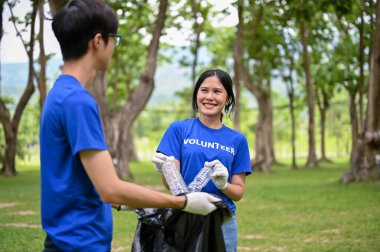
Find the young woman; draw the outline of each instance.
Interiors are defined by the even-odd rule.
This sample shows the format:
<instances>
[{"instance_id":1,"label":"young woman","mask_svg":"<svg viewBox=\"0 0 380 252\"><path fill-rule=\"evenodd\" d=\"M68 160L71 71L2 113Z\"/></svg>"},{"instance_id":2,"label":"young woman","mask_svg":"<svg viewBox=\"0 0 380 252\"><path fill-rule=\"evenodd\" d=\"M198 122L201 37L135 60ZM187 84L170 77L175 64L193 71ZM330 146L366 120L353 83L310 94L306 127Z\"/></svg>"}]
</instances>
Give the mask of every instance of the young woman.
<instances>
[{"instance_id":1,"label":"young woman","mask_svg":"<svg viewBox=\"0 0 380 252\"><path fill-rule=\"evenodd\" d=\"M235 105L235 101L231 79L228 73L219 69L211 69L202 73L197 81L193 92L192 105L193 109L199 112L199 117L177 121L171 124L165 133L157 149L157 153L153 159L156 169L160 170L163 162L159 162L169 156L173 156L176 164L186 184L189 185L197 174L205 165L213 168L213 172L211 175L211 181L201 191L217 195L229 206L233 214L232 220L222 226L223 233L227 251L237 251L237 237L238 235L236 217L235 219L236 207L233 201L238 201L242 198L245 188L245 179L251 172L250 156L246 137L242 134L225 126L222 122L223 116L223 110L229 114L233 112Z\"/></svg>"}]
</instances>

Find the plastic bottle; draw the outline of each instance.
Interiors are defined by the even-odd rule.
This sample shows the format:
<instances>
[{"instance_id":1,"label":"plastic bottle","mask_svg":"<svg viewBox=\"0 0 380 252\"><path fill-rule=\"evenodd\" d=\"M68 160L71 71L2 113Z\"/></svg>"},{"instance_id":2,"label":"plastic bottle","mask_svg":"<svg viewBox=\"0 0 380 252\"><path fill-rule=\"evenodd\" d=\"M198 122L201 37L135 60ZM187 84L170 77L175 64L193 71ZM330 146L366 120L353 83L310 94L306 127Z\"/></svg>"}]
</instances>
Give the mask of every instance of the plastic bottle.
<instances>
[{"instance_id":1,"label":"plastic bottle","mask_svg":"<svg viewBox=\"0 0 380 252\"><path fill-rule=\"evenodd\" d=\"M204 186L208 183L211 178L210 177L212 170L212 168L207 166L204 166L195 177L193 181L189 184L188 188L190 192L197 192L201 191Z\"/></svg>"},{"instance_id":2,"label":"plastic bottle","mask_svg":"<svg viewBox=\"0 0 380 252\"><path fill-rule=\"evenodd\" d=\"M176 166L171 158L168 158L164 164L163 163L162 171L170 190L173 195L176 195L188 193L189 191L181 175L176 167Z\"/></svg>"},{"instance_id":3,"label":"plastic bottle","mask_svg":"<svg viewBox=\"0 0 380 252\"><path fill-rule=\"evenodd\" d=\"M131 211L135 210L135 209L126 205L120 205L120 209L119 207L118 211Z\"/></svg>"}]
</instances>

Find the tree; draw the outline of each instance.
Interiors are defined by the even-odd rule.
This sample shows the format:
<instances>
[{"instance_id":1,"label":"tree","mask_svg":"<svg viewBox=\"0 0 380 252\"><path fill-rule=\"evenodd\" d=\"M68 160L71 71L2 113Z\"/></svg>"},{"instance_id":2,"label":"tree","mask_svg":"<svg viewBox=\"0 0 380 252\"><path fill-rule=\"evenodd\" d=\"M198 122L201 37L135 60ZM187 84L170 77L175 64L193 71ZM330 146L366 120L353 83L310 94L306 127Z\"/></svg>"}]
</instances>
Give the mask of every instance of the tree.
<instances>
[{"instance_id":1,"label":"tree","mask_svg":"<svg viewBox=\"0 0 380 252\"><path fill-rule=\"evenodd\" d=\"M316 5L313 1L306 0L298 1L290 0L286 0L286 8L284 7L286 17L294 19L298 32L300 40L302 47L302 63L305 80L306 94L308 113L308 156L306 164L306 167L313 167L318 165L318 162L316 154L315 125L315 111L314 106L315 100L314 87L312 78L309 47L310 47L311 28L310 26L313 16L317 10Z\"/></svg>"},{"instance_id":2,"label":"tree","mask_svg":"<svg viewBox=\"0 0 380 252\"><path fill-rule=\"evenodd\" d=\"M18 35L22 41L28 57L29 68L27 84L21 97L17 105L12 118L11 113L7 107L2 97L0 97L0 121L3 127L5 139L5 151L4 158L0 174L7 176L13 176L17 174L15 163L18 133L21 117L35 89L34 84L35 73L33 64L34 62L33 54L34 56L35 32L35 24L38 7L38 1L32 1L32 12L26 16L26 26L31 26L29 41L24 41L21 33L18 28L17 24L20 20L15 16L13 14L14 3L10 2L7 2L11 13L11 19Z\"/></svg>"},{"instance_id":3,"label":"tree","mask_svg":"<svg viewBox=\"0 0 380 252\"><path fill-rule=\"evenodd\" d=\"M52 17L53 16L67 4L70 0L48 0L49 5L51 13Z\"/></svg>"},{"instance_id":4,"label":"tree","mask_svg":"<svg viewBox=\"0 0 380 252\"><path fill-rule=\"evenodd\" d=\"M38 59L39 63L39 67L38 77L36 76L38 79L38 89L40 94L39 99L40 111L42 111L42 109L46 96L47 92L46 87L46 72L47 58L45 53L44 44L44 18L45 20L44 11L44 0L39 0L38 2L39 24L39 32L37 37L39 46L39 55Z\"/></svg>"},{"instance_id":5,"label":"tree","mask_svg":"<svg viewBox=\"0 0 380 252\"><path fill-rule=\"evenodd\" d=\"M310 64L308 48L309 45L308 40L308 31L305 25L305 21L301 19L299 24L300 28L299 29L303 51L303 65L305 73L306 80L307 100L308 110L309 116L308 137L309 135L308 156L306 166L317 166L318 164L316 153L315 129L315 120L314 97L314 90L313 86L311 73L310 68Z\"/></svg>"},{"instance_id":6,"label":"tree","mask_svg":"<svg viewBox=\"0 0 380 252\"><path fill-rule=\"evenodd\" d=\"M159 3L159 8L153 28L152 33L152 37L148 46L145 62L142 66L143 70L139 78L138 84L133 88L128 85L132 80L128 78L127 69L118 62L123 55L119 55L117 52L114 56L115 64L111 71L114 75L110 82L112 86L112 81L118 82L118 71L121 70L126 79L127 95L124 100L118 99L121 105L116 104L110 110L107 106L107 87L106 74L98 75L92 87L92 92L98 101L108 143L110 147L110 152L114 160L118 175L121 177L127 176L132 178L133 176L129 168L129 163L131 150L130 147L134 146L132 130L134 122L147 103L154 89L154 78L157 62L157 57L159 46L159 42L164 26L168 4L168 0L161 0ZM129 59L124 60L130 60L129 64L137 64Z\"/></svg>"},{"instance_id":7,"label":"tree","mask_svg":"<svg viewBox=\"0 0 380 252\"><path fill-rule=\"evenodd\" d=\"M370 71L370 76L368 97L366 121L364 133L360 134L358 138L358 146L352 157L352 163L350 169L340 176L343 183L348 183L354 181L366 181L369 179L371 171L373 170L375 162L375 155L380 149L380 116L379 112L380 102L380 0L377 0L376 7L376 19L372 47Z\"/></svg>"},{"instance_id":8,"label":"tree","mask_svg":"<svg viewBox=\"0 0 380 252\"><path fill-rule=\"evenodd\" d=\"M295 106L295 102L296 94L294 86L295 81L293 76L295 72L295 64L294 55L296 55L297 50L294 45L293 39L288 29L285 29L284 36L284 44L282 45L284 54L283 59L284 57L284 66L286 66L288 70L288 74L284 74L283 79L286 86L289 103L289 109L291 120L291 135L292 157L292 162L291 166L293 170L297 168L296 155L296 127ZM285 70L279 72L287 72Z\"/></svg>"},{"instance_id":9,"label":"tree","mask_svg":"<svg viewBox=\"0 0 380 252\"><path fill-rule=\"evenodd\" d=\"M273 54L276 54L273 40L276 36L271 30L267 31L261 27L263 26L262 22L265 11L263 3L256 7L253 3L250 6L251 19L248 25L244 21L244 1L238 1L238 17L239 21L237 25L234 52L234 58L235 70L247 89L255 96L258 104L259 113L258 120L255 126L255 137L256 155L251 166L260 171L269 172L273 163L276 162L274 151L273 130L272 123L273 115L270 79L271 79L271 72L275 63L269 60L275 58ZM254 82L248 68L250 64L246 63L243 57L244 53L244 41L250 41L248 49L248 53L250 57L248 60L256 60L255 74L256 78ZM249 39L245 40L244 36L245 26L250 30Z\"/></svg>"},{"instance_id":10,"label":"tree","mask_svg":"<svg viewBox=\"0 0 380 252\"><path fill-rule=\"evenodd\" d=\"M368 64L365 58L368 57L370 50L371 24L362 23L364 18L368 18L372 16L371 11L364 8L364 3L360 1L353 1L350 5L337 3L333 4L332 18L339 35L339 39L334 48L331 63L334 67L335 77L335 83L342 87L348 92L349 100L349 110L351 129L351 155L350 160L352 161L358 147L358 140L360 133L364 131L363 112L363 107L367 86L365 82L366 78L364 71ZM357 30L357 33L353 33L352 30Z\"/></svg>"}]
</instances>

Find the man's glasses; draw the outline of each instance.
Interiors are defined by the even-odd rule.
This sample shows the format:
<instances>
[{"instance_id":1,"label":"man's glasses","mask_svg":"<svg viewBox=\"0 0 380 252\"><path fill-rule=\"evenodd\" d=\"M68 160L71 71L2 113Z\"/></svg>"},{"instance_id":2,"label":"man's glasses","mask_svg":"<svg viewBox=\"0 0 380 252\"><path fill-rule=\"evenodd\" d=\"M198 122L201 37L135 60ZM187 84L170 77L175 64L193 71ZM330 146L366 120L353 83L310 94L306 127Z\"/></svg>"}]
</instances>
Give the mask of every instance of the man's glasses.
<instances>
[{"instance_id":1,"label":"man's glasses","mask_svg":"<svg viewBox=\"0 0 380 252\"><path fill-rule=\"evenodd\" d=\"M108 37L112 37L114 38L115 46L116 47L118 47L120 44L121 39L121 35L117 34L107 34Z\"/></svg>"}]
</instances>

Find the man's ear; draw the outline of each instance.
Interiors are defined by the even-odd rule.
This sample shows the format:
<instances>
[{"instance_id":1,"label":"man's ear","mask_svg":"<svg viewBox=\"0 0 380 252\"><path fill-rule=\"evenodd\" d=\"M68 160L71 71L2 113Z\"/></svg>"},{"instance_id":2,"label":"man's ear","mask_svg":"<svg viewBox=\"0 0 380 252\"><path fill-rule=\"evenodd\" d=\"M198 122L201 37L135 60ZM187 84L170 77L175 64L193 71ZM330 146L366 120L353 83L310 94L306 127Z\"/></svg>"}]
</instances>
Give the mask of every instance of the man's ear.
<instances>
[{"instance_id":1,"label":"man's ear","mask_svg":"<svg viewBox=\"0 0 380 252\"><path fill-rule=\"evenodd\" d=\"M103 41L102 41L103 39L101 34L100 33L96 33L94 36L89 42L90 43L89 46L97 49L99 48Z\"/></svg>"}]
</instances>

